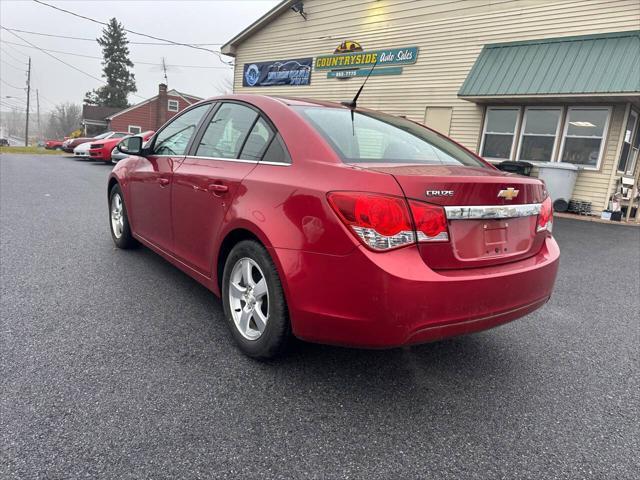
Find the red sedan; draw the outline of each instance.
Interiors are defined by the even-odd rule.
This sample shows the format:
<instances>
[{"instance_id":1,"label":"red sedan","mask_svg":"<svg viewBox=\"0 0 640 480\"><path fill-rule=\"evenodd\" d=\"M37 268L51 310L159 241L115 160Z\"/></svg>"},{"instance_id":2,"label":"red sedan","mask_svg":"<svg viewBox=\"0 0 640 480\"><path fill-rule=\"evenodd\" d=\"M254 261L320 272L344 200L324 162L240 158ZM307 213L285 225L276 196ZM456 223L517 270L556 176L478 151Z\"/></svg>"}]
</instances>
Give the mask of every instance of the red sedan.
<instances>
[{"instance_id":1,"label":"red sedan","mask_svg":"<svg viewBox=\"0 0 640 480\"><path fill-rule=\"evenodd\" d=\"M559 249L552 235L552 203L541 180L502 172L457 143L415 122L374 111L321 102L250 95L235 95L204 100L167 122L144 147L138 136L118 147L131 156L115 165L108 182L111 234L116 246L127 249L140 241L221 297L231 331L240 348L251 357L269 358L283 351L292 336L314 342L378 348L420 343L491 328L523 316L544 305L551 297L559 262Z\"/></svg>"},{"instance_id":2,"label":"red sedan","mask_svg":"<svg viewBox=\"0 0 640 480\"><path fill-rule=\"evenodd\" d=\"M107 162L112 162L111 154L118 143L129 137L125 136L126 137L113 137L90 144L89 155L91 159ZM156 132L152 131L147 131L139 134L145 142L147 140Z\"/></svg>"},{"instance_id":3,"label":"red sedan","mask_svg":"<svg viewBox=\"0 0 640 480\"><path fill-rule=\"evenodd\" d=\"M51 140L46 140L45 145L45 149L52 150L62 150L62 147L63 143L66 139L65 137L65 140L57 140L49 139Z\"/></svg>"}]
</instances>

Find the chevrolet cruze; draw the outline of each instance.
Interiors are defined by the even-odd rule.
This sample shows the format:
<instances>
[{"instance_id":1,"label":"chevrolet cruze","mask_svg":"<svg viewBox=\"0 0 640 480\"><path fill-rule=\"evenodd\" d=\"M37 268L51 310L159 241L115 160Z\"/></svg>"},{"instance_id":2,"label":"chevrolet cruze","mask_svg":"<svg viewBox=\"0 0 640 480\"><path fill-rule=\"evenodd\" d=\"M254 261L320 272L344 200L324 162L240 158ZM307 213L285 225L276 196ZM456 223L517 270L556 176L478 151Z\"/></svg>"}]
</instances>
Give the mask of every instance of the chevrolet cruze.
<instances>
[{"instance_id":1,"label":"chevrolet cruze","mask_svg":"<svg viewBox=\"0 0 640 480\"><path fill-rule=\"evenodd\" d=\"M283 352L292 337L314 342L376 348L416 344L495 327L532 312L549 301L558 269L559 249L552 235L552 203L541 180L502 172L448 138L407 119L346 105L306 100L249 95L235 95L203 100L169 121L143 146L141 137L131 137L117 147L130 156L116 165L108 180L108 198L111 235L117 247L129 248L141 242L221 297L229 327L240 348L251 357L268 358Z\"/></svg>"}]
</instances>

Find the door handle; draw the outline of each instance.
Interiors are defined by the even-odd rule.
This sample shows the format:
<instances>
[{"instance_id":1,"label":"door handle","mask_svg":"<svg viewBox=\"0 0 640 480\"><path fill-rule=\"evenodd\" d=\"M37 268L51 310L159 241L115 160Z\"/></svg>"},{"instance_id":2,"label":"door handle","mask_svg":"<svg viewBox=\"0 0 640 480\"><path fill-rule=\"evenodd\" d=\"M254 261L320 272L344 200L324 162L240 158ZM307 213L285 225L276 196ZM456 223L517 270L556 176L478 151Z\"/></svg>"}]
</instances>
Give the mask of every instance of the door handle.
<instances>
[{"instance_id":1,"label":"door handle","mask_svg":"<svg viewBox=\"0 0 640 480\"><path fill-rule=\"evenodd\" d=\"M170 182L171 181L167 178L161 178L163 177L157 179L158 183L162 186L167 186Z\"/></svg>"},{"instance_id":2,"label":"door handle","mask_svg":"<svg viewBox=\"0 0 640 480\"><path fill-rule=\"evenodd\" d=\"M229 189L227 185L221 184L215 183L217 184L210 184L207 189L211 192L216 193L224 193L228 192Z\"/></svg>"}]
</instances>

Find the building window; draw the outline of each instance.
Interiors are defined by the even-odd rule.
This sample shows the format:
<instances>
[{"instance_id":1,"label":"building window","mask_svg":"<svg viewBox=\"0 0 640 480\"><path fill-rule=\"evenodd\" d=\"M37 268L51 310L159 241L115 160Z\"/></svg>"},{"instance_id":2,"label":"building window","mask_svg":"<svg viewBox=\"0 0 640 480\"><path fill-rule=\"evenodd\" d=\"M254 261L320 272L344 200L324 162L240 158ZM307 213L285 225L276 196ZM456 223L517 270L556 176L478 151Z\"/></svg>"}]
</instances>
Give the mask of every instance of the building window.
<instances>
[{"instance_id":1,"label":"building window","mask_svg":"<svg viewBox=\"0 0 640 480\"><path fill-rule=\"evenodd\" d=\"M142 131L140 126L129 125L128 128L128 133L136 135L137 134L141 133L141 131Z\"/></svg>"},{"instance_id":2,"label":"building window","mask_svg":"<svg viewBox=\"0 0 640 480\"><path fill-rule=\"evenodd\" d=\"M527 107L524 114L523 127L521 133L517 159L527 161L536 161L547 162L552 161L554 155L559 126L562 113L562 109L558 107Z\"/></svg>"},{"instance_id":3,"label":"building window","mask_svg":"<svg viewBox=\"0 0 640 480\"><path fill-rule=\"evenodd\" d=\"M512 154L515 141L515 134L517 129L520 112L520 107L488 107L487 109L481 147L481 155L487 158L508 160L512 158Z\"/></svg>"},{"instance_id":4,"label":"building window","mask_svg":"<svg viewBox=\"0 0 640 480\"><path fill-rule=\"evenodd\" d=\"M607 107L570 107L567 114L560 157L561 161L580 165L588 169L599 169L604 145L604 138L607 128L611 109Z\"/></svg>"},{"instance_id":5,"label":"building window","mask_svg":"<svg viewBox=\"0 0 640 480\"><path fill-rule=\"evenodd\" d=\"M638 155L638 152L640 148L640 125L638 125L639 116L638 112L634 110L630 110L624 134L623 145L620 156L617 169L620 172L632 175Z\"/></svg>"},{"instance_id":6,"label":"building window","mask_svg":"<svg viewBox=\"0 0 640 480\"><path fill-rule=\"evenodd\" d=\"M168 100L168 111L176 112L179 111L179 102L176 100Z\"/></svg>"}]
</instances>

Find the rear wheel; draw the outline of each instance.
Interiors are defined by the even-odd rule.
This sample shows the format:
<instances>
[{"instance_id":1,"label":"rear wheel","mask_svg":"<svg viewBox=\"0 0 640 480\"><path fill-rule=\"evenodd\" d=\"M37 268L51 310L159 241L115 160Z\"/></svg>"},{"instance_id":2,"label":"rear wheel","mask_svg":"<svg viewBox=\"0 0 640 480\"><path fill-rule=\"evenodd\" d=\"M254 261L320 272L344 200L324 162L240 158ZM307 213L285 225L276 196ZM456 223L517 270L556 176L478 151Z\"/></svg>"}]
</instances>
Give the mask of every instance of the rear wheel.
<instances>
[{"instance_id":1,"label":"rear wheel","mask_svg":"<svg viewBox=\"0 0 640 480\"><path fill-rule=\"evenodd\" d=\"M272 358L284 352L290 341L291 333L288 312L281 283L274 264L266 249L260 243L250 240L246 240L238 243L231 251L226 261L222 282L222 298L225 314L233 336L242 351L249 356L262 359Z\"/></svg>"},{"instance_id":2,"label":"rear wheel","mask_svg":"<svg viewBox=\"0 0 640 480\"><path fill-rule=\"evenodd\" d=\"M117 184L111 188L109 199L109 207L110 229L113 241L118 248L127 249L135 247L137 244L136 240L132 236L128 220L127 212L122 192L119 185Z\"/></svg>"}]
</instances>

